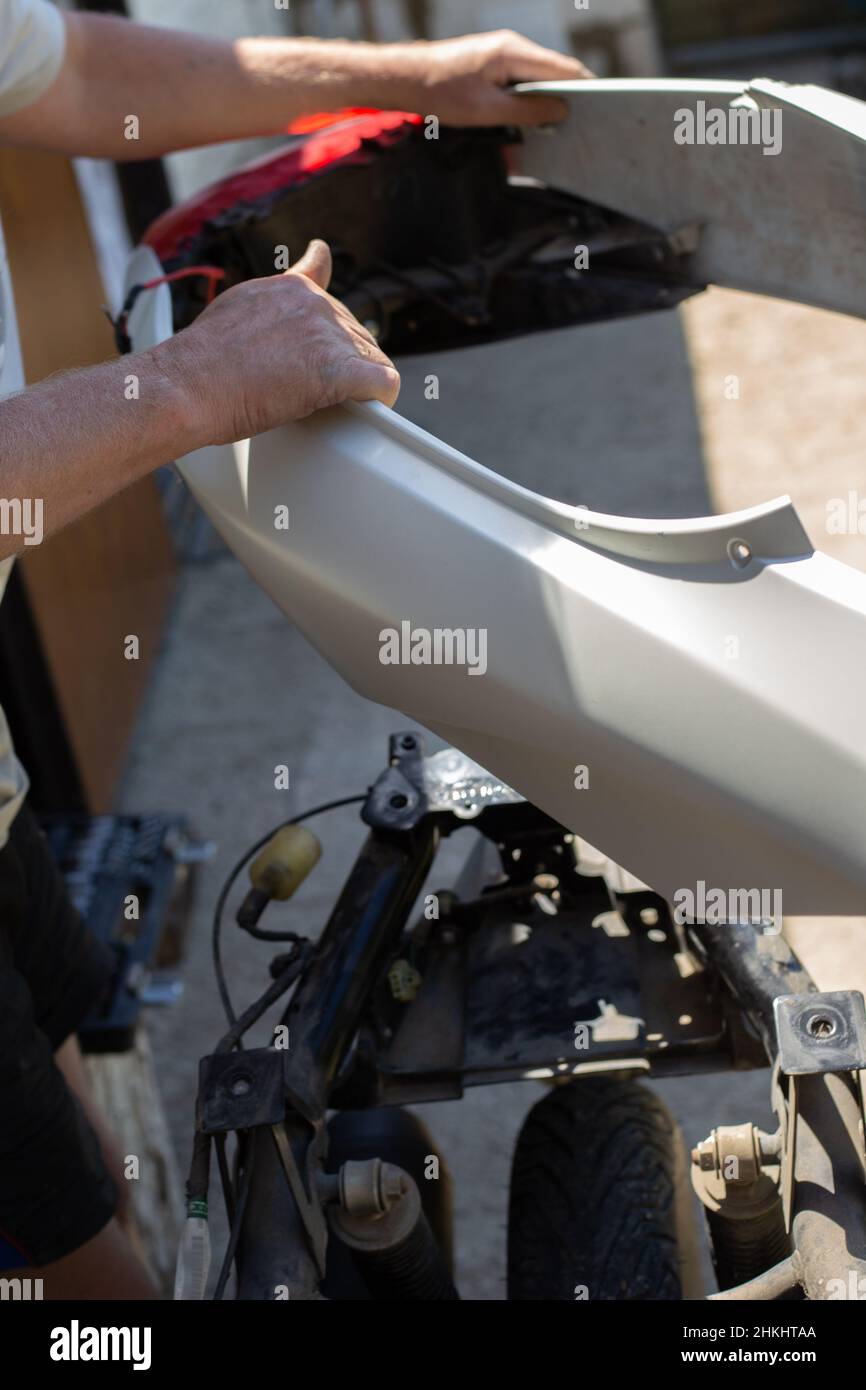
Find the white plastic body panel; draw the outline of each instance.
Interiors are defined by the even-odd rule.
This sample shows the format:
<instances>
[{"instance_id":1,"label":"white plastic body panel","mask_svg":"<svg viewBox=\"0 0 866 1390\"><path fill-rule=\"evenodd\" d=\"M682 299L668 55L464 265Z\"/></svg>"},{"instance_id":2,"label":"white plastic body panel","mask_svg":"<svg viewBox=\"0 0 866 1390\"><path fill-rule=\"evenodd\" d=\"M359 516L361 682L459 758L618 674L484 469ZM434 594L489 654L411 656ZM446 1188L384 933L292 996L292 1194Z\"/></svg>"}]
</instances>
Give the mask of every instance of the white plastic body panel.
<instances>
[{"instance_id":1,"label":"white plastic body panel","mask_svg":"<svg viewBox=\"0 0 866 1390\"><path fill-rule=\"evenodd\" d=\"M570 508L516 486L381 406L338 408L238 445L207 449L180 461L181 471L212 521L261 586L355 689L434 730L669 899L683 887L780 890L785 914L857 914L866 895L866 576L815 552L787 498L731 516L664 522L623 519ZM567 188L650 220L673 224L701 215L699 194L676 182L654 194L651 178L630 184L631 159L609 161L620 177L609 188L591 127L596 117L609 133L634 105L621 83L591 83L584 116L559 132L528 141L525 166ZM859 293L855 311L866 313L866 282L846 268L847 246L803 244L786 270L762 254L742 263L750 287L826 303ZM472 675L466 665L382 664L381 634L406 622L417 629L484 630L487 671ZM169 292L163 287L140 297L130 324L136 348L171 334ZM729 226L707 253L714 277L730 283L725 264L739 231ZM130 285L159 272L152 252L143 248L129 266ZM800 261L813 264L806 288L785 278ZM648 84L645 99L681 102L664 84ZM275 508L290 508L290 530L275 529ZM866 231L866 201L838 216L855 218ZM587 768L589 786L575 788L577 766ZM658 216L668 197L681 199L669 217ZM796 219L801 191L789 189ZM831 231L834 218L812 205Z\"/></svg>"},{"instance_id":2,"label":"white plastic body panel","mask_svg":"<svg viewBox=\"0 0 866 1390\"><path fill-rule=\"evenodd\" d=\"M866 224L866 103L822 88L759 80L752 83L661 79L649 82L629 80L526 84L519 90L553 91L567 102L570 114L556 130L528 131L515 155L516 171L644 221L669 233L696 222L702 231L693 274L704 281L866 316L866 281L861 262ZM745 103L776 114L782 147L777 155L766 155L758 144L676 144L674 137L678 110L698 111L698 102L708 111Z\"/></svg>"}]
</instances>

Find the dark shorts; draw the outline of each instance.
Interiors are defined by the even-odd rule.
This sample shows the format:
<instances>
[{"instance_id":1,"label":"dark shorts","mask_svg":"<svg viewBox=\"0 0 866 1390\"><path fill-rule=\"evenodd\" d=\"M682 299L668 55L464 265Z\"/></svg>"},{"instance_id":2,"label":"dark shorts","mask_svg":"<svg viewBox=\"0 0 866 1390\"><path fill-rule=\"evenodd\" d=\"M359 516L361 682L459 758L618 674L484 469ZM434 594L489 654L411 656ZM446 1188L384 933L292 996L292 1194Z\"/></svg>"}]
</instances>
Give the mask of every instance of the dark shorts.
<instances>
[{"instance_id":1,"label":"dark shorts","mask_svg":"<svg viewBox=\"0 0 866 1390\"><path fill-rule=\"evenodd\" d=\"M117 1190L105 1167L96 1136L54 1062L54 1051L73 1033L110 984L114 954L90 935L66 894L64 882L33 817L26 805L14 820L7 844L0 851L0 1270L24 1264L46 1265L80 1247L104 1227L117 1209Z\"/></svg>"}]
</instances>

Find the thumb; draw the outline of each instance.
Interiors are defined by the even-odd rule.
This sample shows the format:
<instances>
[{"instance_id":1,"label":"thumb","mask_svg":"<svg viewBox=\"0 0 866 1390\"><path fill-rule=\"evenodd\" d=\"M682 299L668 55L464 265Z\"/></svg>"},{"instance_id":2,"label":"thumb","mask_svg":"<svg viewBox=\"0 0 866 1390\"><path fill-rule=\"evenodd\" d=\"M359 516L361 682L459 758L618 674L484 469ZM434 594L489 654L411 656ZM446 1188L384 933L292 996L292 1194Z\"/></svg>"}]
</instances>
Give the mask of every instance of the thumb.
<instances>
[{"instance_id":1,"label":"thumb","mask_svg":"<svg viewBox=\"0 0 866 1390\"><path fill-rule=\"evenodd\" d=\"M294 265L291 272L302 274L311 280L322 289L326 291L330 281L332 269L332 262L330 250L326 243L319 239L314 239L308 245L303 255Z\"/></svg>"}]
</instances>

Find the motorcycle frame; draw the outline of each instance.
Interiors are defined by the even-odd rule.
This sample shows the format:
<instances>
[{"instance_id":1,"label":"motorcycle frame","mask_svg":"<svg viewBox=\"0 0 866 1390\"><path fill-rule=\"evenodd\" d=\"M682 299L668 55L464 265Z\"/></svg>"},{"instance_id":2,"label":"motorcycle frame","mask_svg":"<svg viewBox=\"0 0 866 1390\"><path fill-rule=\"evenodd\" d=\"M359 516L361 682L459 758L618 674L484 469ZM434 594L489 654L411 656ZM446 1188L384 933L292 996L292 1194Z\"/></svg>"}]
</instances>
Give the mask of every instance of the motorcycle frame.
<instances>
[{"instance_id":1,"label":"motorcycle frame","mask_svg":"<svg viewBox=\"0 0 866 1390\"><path fill-rule=\"evenodd\" d=\"M318 1299L329 1236L316 1180L326 1157L326 1111L459 1098L465 1086L546 1074L551 1080L603 1070L664 1075L773 1066L778 1101L789 1128L800 1125L805 1136L788 1155L791 1166L790 1220L793 1253L785 1268L746 1286L750 1297L826 1297L827 1280L866 1274L866 1263L850 1253L866 1235L863 1195L862 1096L847 1067L792 1077L779 1073L778 997L826 1003L785 939L745 923L679 925L662 899L609 864L604 875L581 868L582 846L567 830L453 752L447 780L430 776L445 755L425 760L420 734L410 731L391 736L388 766L370 790L361 814L370 830L282 1016L290 1046L217 1054L202 1061L198 1122L203 1133L244 1132L251 1181L237 1241L237 1297L270 1300L284 1286L292 1299ZM484 1071L467 1067L470 989L488 1019L501 1016L502 994L494 972L475 970L465 949L462 974L440 959L506 925L529 920L537 874L586 895L580 922L566 915L566 946L554 964L561 982L570 956L586 982L585 999L628 997L627 973L612 964L623 935L615 930L617 917L634 939L645 1024L640 1037L590 1047L586 1060L564 1064L571 1038L547 1067L515 1065ZM469 823L499 852L504 881L470 902L447 899L442 935L450 938L412 1001L402 1005L387 995L389 966L407 949L407 923L444 838ZM552 1011L552 994L541 955L522 981L529 1013L538 1024L538 998ZM684 1034L682 1020L702 992L715 1000L718 1032ZM407 1024L412 1035L403 1055L421 1052L425 1066L398 1068L388 1062ZM667 979L651 978L645 964L654 957L671 965ZM511 1043L521 1024L512 1007L508 1020ZM531 852L534 876L528 881L520 859ZM601 945L592 959L586 951L589 932ZM470 863L463 881L470 892L476 868ZM684 956L697 965L696 974L681 970ZM650 929L657 935L648 951L640 951Z\"/></svg>"}]
</instances>

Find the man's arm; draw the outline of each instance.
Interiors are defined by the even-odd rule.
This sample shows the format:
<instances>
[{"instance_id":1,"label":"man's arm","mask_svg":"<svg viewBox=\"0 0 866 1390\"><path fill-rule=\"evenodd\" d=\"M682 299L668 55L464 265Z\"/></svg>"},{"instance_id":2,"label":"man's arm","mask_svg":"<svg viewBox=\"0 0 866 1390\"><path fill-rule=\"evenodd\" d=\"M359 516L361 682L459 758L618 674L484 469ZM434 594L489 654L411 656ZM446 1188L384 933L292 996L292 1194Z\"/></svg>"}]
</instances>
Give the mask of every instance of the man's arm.
<instances>
[{"instance_id":1,"label":"man's arm","mask_svg":"<svg viewBox=\"0 0 866 1390\"><path fill-rule=\"evenodd\" d=\"M314 242L291 272L247 281L225 292L187 329L153 349L92 368L51 377L31 389L0 401L0 463L5 498L42 499L44 533L52 533L158 466L206 445L246 438L344 400L377 400L392 406L399 390L399 374L368 332L325 290L330 276L330 254L323 242ZM0 559L25 548L21 536L0 535Z\"/></svg>"},{"instance_id":2,"label":"man's arm","mask_svg":"<svg viewBox=\"0 0 866 1390\"><path fill-rule=\"evenodd\" d=\"M36 102L0 120L0 140L73 154L121 160L146 158L202 144L279 133L298 115L356 104L436 114L444 124L534 124L562 118L562 102L544 97L516 97L504 88L513 81L581 78L589 75L577 60L555 53L507 30L443 41L379 45L315 39L242 38L233 42L90 14L67 13L67 54L57 79ZM126 138L126 118L138 118L138 139Z\"/></svg>"}]
</instances>

